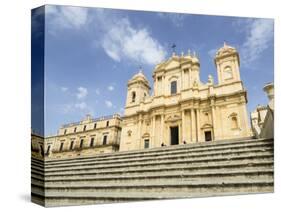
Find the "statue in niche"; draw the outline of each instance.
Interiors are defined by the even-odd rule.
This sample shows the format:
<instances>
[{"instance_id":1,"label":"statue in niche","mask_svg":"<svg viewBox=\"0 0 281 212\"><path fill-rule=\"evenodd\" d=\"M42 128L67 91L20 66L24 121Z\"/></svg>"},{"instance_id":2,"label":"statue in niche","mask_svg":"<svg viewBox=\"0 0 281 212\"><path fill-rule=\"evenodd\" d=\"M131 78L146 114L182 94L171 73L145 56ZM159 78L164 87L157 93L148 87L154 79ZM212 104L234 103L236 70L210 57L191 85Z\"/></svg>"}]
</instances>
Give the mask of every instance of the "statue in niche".
<instances>
[{"instance_id":1,"label":"statue in niche","mask_svg":"<svg viewBox=\"0 0 281 212\"><path fill-rule=\"evenodd\" d=\"M196 79L195 79L193 83L193 87L198 87L198 83Z\"/></svg>"}]
</instances>

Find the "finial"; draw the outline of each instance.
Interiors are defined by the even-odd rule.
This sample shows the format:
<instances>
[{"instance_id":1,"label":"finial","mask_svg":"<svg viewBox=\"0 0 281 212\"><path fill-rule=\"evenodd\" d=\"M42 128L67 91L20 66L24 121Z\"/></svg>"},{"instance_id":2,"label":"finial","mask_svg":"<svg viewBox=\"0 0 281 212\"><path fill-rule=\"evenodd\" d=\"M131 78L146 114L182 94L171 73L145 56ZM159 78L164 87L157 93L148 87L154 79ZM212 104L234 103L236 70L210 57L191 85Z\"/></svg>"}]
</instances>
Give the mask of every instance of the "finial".
<instances>
[{"instance_id":1,"label":"finial","mask_svg":"<svg viewBox=\"0 0 281 212\"><path fill-rule=\"evenodd\" d=\"M188 50L188 56L192 55L191 54L191 50L189 48Z\"/></svg>"},{"instance_id":2,"label":"finial","mask_svg":"<svg viewBox=\"0 0 281 212\"><path fill-rule=\"evenodd\" d=\"M184 52L182 50L181 55L182 58L184 56Z\"/></svg>"},{"instance_id":3,"label":"finial","mask_svg":"<svg viewBox=\"0 0 281 212\"><path fill-rule=\"evenodd\" d=\"M193 57L196 57L197 56L195 51L193 51Z\"/></svg>"},{"instance_id":4,"label":"finial","mask_svg":"<svg viewBox=\"0 0 281 212\"><path fill-rule=\"evenodd\" d=\"M228 46L227 45L225 41L224 42L224 47Z\"/></svg>"},{"instance_id":5,"label":"finial","mask_svg":"<svg viewBox=\"0 0 281 212\"><path fill-rule=\"evenodd\" d=\"M212 75L208 75L208 83L212 85L214 84L213 76Z\"/></svg>"}]
</instances>

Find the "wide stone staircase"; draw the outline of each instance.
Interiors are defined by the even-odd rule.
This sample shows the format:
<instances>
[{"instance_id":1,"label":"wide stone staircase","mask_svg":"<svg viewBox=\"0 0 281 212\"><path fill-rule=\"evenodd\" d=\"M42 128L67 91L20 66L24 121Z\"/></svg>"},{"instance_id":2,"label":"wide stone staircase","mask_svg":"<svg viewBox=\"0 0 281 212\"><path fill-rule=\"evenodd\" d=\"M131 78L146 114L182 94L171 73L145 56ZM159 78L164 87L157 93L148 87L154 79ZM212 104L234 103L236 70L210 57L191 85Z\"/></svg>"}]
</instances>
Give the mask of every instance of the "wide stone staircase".
<instances>
[{"instance_id":1,"label":"wide stone staircase","mask_svg":"<svg viewBox=\"0 0 281 212\"><path fill-rule=\"evenodd\" d=\"M46 159L42 161L38 159L32 158L32 201L45 206L55 206L89 204L165 199L199 197L244 194L273 192L273 165L273 140L257 139L245 139L237 141L222 141L180 145L143 150L113 153L89 157L82 157L70 159Z\"/></svg>"}]
</instances>

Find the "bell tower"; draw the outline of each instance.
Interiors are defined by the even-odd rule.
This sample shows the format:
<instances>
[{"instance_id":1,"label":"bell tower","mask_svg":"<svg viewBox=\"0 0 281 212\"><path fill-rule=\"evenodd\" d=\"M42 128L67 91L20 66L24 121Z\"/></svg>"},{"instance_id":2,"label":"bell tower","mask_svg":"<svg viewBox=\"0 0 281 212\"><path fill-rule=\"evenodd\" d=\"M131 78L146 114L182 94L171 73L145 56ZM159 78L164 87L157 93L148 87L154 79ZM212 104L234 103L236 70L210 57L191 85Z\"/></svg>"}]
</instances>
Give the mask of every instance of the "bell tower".
<instances>
[{"instance_id":1,"label":"bell tower","mask_svg":"<svg viewBox=\"0 0 281 212\"><path fill-rule=\"evenodd\" d=\"M142 102L149 96L150 89L149 82L146 78L142 71L142 69L140 69L138 73L131 78L128 82L127 97L126 103L126 107L131 106L139 105Z\"/></svg>"},{"instance_id":2,"label":"bell tower","mask_svg":"<svg viewBox=\"0 0 281 212\"><path fill-rule=\"evenodd\" d=\"M219 49L216 54L214 60L217 69L218 81L219 84L226 84L234 82L241 81L240 76L240 64L239 55L236 49L224 43L224 46Z\"/></svg>"}]
</instances>

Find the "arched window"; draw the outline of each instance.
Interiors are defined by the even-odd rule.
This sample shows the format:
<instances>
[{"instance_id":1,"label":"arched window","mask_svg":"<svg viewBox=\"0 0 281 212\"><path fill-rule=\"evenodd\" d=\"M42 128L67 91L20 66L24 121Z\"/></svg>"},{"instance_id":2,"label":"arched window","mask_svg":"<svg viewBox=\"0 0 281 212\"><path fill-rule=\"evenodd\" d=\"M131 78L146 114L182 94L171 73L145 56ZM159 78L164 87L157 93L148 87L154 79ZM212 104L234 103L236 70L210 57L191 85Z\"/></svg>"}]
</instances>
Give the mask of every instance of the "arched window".
<instances>
[{"instance_id":1,"label":"arched window","mask_svg":"<svg viewBox=\"0 0 281 212\"><path fill-rule=\"evenodd\" d=\"M135 102L136 96L136 92L134 90L132 93L132 102Z\"/></svg>"},{"instance_id":2,"label":"arched window","mask_svg":"<svg viewBox=\"0 0 281 212\"><path fill-rule=\"evenodd\" d=\"M171 84L171 94L176 94L177 92L177 81L172 81Z\"/></svg>"},{"instance_id":3,"label":"arched window","mask_svg":"<svg viewBox=\"0 0 281 212\"><path fill-rule=\"evenodd\" d=\"M231 118L231 125L232 129L237 129L238 127L238 123L237 118L238 117L234 116L232 117Z\"/></svg>"}]
</instances>

